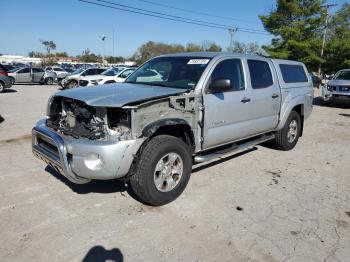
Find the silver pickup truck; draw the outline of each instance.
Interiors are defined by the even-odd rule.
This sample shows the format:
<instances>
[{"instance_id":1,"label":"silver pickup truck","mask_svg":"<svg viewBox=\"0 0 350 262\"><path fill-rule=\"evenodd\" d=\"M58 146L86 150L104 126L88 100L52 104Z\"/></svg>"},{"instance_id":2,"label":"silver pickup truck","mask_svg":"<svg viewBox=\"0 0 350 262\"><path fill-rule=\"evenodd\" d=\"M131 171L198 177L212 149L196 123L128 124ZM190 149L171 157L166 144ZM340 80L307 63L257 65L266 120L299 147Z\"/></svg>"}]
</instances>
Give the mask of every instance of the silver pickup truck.
<instances>
[{"instance_id":1,"label":"silver pickup truck","mask_svg":"<svg viewBox=\"0 0 350 262\"><path fill-rule=\"evenodd\" d=\"M32 131L32 148L34 155L40 158L74 183L86 183L93 179L113 179L120 178L130 182L132 189L143 202L152 205L163 205L172 201L182 193L189 180L193 164L200 163L225 156L270 140L278 150L288 150L293 149L303 132L304 121L312 112L313 93L312 82L303 63L292 61L270 59L258 56L224 53L200 52L202 53L187 53L159 56L148 61L127 78L125 83L67 90L56 93L49 100L46 119L39 121Z\"/></svg>"}]
</instances>

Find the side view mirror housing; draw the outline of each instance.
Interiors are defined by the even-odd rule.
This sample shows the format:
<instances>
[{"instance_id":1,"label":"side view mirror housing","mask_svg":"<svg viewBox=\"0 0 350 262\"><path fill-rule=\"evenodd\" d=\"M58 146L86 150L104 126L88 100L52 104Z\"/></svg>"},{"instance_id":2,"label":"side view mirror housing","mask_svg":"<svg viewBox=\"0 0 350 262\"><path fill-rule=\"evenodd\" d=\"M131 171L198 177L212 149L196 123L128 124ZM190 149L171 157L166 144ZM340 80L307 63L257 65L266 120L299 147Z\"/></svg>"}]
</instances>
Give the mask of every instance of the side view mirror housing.
<instances>
[{"instance_id":1,"label":"side view mirror housing","mask_svg":"<svg viewBox=\"0 0 350 262\"><path fill-rule=\"evenodd\" d=\"M210 94L211 93L218 93L227 91L231 90L231 81L228 79L220 79L212 81L212 82L209 87Z\"/></svg>"}]
</instances>

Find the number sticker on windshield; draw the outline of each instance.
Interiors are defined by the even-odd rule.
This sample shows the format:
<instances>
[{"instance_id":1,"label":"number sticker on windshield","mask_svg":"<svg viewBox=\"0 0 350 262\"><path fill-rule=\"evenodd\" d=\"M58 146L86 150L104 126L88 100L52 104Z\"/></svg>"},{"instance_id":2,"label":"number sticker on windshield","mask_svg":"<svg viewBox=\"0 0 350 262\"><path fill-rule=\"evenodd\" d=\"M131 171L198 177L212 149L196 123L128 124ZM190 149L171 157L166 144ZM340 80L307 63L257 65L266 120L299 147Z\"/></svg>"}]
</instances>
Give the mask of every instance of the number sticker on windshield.
<instances>
[{"instance_id":1,"label":"number sticker on windshield","mask_svg":"<svg viewBox=\"0 0 350 262\"><path fill-rule=\"evenodd\" d=\"M211 59L193 59L189 60L187 64L198 64L203 65L207 64L210 60Z\"/></svg>"}]
</instances>

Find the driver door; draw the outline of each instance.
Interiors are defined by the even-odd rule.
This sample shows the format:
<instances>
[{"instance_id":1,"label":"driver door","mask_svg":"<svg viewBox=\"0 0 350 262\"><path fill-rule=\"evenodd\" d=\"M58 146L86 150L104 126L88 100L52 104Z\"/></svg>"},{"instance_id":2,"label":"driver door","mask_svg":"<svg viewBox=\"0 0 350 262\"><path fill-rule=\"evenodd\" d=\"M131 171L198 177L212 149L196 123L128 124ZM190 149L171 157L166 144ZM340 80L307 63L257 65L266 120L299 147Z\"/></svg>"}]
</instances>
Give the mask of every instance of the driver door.
<instances>
[{"instance_id":1,"label":"driver door","mask_svg":"<svg viewBox=\"0 0 350 262\"><path fill-rule=\"evenodd\" d=\"M205 149L227 143L231 141L238 140L246 137L250 135L249 127L251 119L251 89L247 88L247 83L243 68L243 63L241 59L232 58L219 61L211 73L210 79L208 80L203 97L203 101L205 110L204 115L204 140L203 149ZM219 92L211 92L210 85L214 80L224 80L230 80L230 90Z\"/></svg>"}]
</instances>

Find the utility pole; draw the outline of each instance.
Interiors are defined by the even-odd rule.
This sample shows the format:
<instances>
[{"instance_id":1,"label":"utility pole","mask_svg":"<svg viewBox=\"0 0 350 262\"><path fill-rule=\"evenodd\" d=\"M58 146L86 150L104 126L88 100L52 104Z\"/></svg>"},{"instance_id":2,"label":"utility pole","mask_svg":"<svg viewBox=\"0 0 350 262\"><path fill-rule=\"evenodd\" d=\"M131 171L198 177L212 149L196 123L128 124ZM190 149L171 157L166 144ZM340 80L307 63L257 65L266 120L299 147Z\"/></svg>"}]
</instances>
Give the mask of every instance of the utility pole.
<instances>
[{"instance_id":1,"label":"utility pole","mask_svg":"<svg viewBox=\"0 0 350 262\"><path fill-rule=\"evenodd\" d=\"M115 57L115 28L113 28L113 57Z\"/></svg>"},{"instance_id":2,"label":"utility pole","mask_svg":"<svg viewBox=\"0 0 350 262\"><path fill-rule=\"evenodd\" d=\"M230 52L233 52L233 37L234 33L238 31L238 28L236 27L231 27L233 28L229 28L228 31L230 35Z\"/></svg>"},{"instance_id":3,"label":"utility pole","mask_svg":"<svg viewBox=\"0 0 350 262\"><path fill-rule=\"evenodd\" d=\"M102 43L102 63L104 66L105 56L105 45L106 35L103 34L101 37Z\"/></svg>"},{"instance_id":4,"label":"utility pole","mask_svg":"<svg viewBox=\"0 0 350 262\"><path fill-rule=\"evenodd\" d=\"M337 6L337 4L328 4L324 5L321 5L320 7L325 9L325 14L326 16L325 20L325 24L323 34L322 44L321 51L321 55L320 53L321 58L323 57L325 46L326 41L326 37L328 26L328 20L330 15L329 12L329 8L332 7ZM319 65L318 72L318 76L321 77L321 62Z\"/></svg>"}]
</instances>

